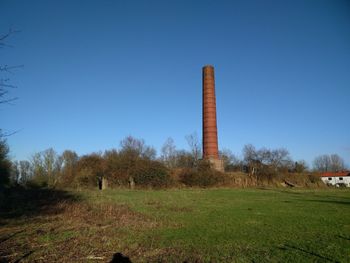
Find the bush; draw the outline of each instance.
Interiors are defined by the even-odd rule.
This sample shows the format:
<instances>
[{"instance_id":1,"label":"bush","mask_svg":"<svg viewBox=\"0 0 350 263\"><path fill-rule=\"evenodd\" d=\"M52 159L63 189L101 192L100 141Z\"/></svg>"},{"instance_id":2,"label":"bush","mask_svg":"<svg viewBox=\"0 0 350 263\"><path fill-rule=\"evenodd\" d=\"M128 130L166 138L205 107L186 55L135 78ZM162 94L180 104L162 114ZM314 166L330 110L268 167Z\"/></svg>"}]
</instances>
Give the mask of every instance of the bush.
<instances>
[{"instance_id":1,"label":"bush","mask_svg":"<svg viewBox=\"0 0 350 263\"><path fill-rule=\"evenodd\" d=\"M83 169L79 171L74 179L74 186L78 188L82 188L97 187L97 177L93 170L90 168L83 168Z\"/></svg>"},{"instance_id":2,"label":"bush","mask_svg":"<svg viewBox=\"0 0 350 263\"><path fill-rule=\"evenodd\" d=\"M105 151L104 158L104 174L111 186L129 186L132 180L137 186L146 187L165 187L169 185L172 180L169 174L169 170L159 161L155 161L150 158L139 155L134 151L129 150L125 150L118 153L116 150Z\"/></svg>"},{"instance_id":3,"label":"bush","mask_svg":"<svg viewBox=\"0 0 350 263\"><path fill-rule=\"evenodd\" d=\"M104 175L108 180L109 186L128 186L129 182L129 172L131 168L135 166L135 162L138 156L134 156L132 153L128 152L119 153L115 150L105 151L104 158Z\"/></svg>"},{"instance_id":4,"label":"bush","mask_svg":"<svg viewBox=\"0 0 350 263\"><path fill-rule=\"evenodd\" d=\"M210 168L210 164L208 162L202 161L198 165L197 169L184 169L180 172L179 177L180 182L186 185L187 186L191 186L208 187L218 185L225 183L225 177L222 173L217 171Z\"/></svg>"},{"instance_id":5,"label":"bush","mask_svg":"<svg viewBox=\"0 0 350 263\"><path fill-rule=\"evenodd\" d=\"M91 155L86 155L80 158L77 163L77 172L74 178L73 185L74 186L79 188L82 187L97 187L98 178L101 178L103 175L103 160L101 156L97 154L89 154Z\"/></svg>"},{"instance_id":6,"label":"bush","mask_svg":"<svg viewBox=\"0 0 350 263\"><path fill-rule=\"evenodd\" d=\"M171 182L168 169L161 163L157 161L155 161L144 159L139 159L131 169L130 175L134 180L137 186L159 187L163 187L170 186Z\"/></svg>"}]
</instances>

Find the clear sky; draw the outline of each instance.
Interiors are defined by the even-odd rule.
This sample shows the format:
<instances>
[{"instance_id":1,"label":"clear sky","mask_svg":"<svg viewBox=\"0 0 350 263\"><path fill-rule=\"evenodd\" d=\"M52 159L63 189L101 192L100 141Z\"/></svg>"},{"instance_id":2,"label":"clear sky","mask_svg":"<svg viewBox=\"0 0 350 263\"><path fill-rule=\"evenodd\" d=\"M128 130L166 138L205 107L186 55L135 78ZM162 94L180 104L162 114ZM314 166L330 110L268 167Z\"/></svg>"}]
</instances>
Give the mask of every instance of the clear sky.
<instances>
[{"instance_id":1,"label":"clear sky","mask_svg":"<svg viewBox=\"0 0 350 263\"><path fill-rule=\"evenodd\" d=\"M118 147L121 139L128 135L146 139L146 143L154 146L158 151L168 136L172 137L178 148L187 148L184 136L196 132L201 138L201 68L209 63L215 66L219 141L219 148L228 148L239 155L244 144L251 143L257 147L286 147L295 160L304 159L310 163L319 154L338 153L350 165L350 2L345 0L235 1L96 1L34 1L0 0L0 32L6 32L11 26L22 31L8 41L13 47L0 49L0 63L12 65L23 64L24 68L10 75L12 82L19 87L11 93L19 98L15 105L0 105L1 128L7 131L20 131L8 138L13 159L25 159L35 152L51 147L59 152L70 148L81 154Z\"/></svg>"}]
</instances>

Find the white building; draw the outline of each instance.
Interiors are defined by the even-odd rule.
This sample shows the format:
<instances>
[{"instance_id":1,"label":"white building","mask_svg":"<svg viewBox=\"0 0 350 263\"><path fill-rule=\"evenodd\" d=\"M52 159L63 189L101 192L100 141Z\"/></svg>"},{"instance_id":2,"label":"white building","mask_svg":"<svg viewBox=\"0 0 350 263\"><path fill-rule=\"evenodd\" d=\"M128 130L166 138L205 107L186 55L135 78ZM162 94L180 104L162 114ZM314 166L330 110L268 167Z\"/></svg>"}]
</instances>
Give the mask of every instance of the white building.
<instances>
[{"instance_id":1,"label":"white building","mask_svg":"<svg viewBox=\"0 0 350 263\"><path fill-rule=\"evenodd\" d=\"M343 186L350 187L350 172L346 171L343 171L339 172L328 172L321 174L321 179L325 184L330 185L336 186L338 187Z\"/></svg>"}]
</instances>

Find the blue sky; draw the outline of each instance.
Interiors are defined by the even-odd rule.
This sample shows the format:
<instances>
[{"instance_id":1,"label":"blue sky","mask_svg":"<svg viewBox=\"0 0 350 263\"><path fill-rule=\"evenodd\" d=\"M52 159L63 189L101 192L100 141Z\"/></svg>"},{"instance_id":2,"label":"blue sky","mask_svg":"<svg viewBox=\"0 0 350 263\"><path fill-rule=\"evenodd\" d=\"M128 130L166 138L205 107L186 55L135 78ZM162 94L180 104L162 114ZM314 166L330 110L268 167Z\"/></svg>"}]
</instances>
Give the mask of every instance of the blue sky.
<instances>
[{"instance_id":1,"label":"blue sky","mask_svg":"<svg viewBox=\"0 0 350 263\"><path fill-rule=\"evenodd\" d=\"M0 50L1 64L23 64L24 68L10 75L12 82L19 87L11 93L20 99L13 105L0 105L1 128L8 131L21 130L8 139L13 159L25 159L35 152L51 147L59 152L70 148L81 154L118 147L121 139L128 135L141 138L158 149L169 136L173 138L178 148L187 148L185 136L196 131L201 138L201 67L209 63L215 66L216 80L219 148L228 148L239 155L244 144L251 143L257 147L286 147L295 160L304 159L310 163L318 154L337 153L350 165L349 106L350 88L350 1L329 0L255 1L19 1L0 0L0 32L6 32L10 26L22 31L8 41L13 47Z\"/></svg>"}]
</instances>

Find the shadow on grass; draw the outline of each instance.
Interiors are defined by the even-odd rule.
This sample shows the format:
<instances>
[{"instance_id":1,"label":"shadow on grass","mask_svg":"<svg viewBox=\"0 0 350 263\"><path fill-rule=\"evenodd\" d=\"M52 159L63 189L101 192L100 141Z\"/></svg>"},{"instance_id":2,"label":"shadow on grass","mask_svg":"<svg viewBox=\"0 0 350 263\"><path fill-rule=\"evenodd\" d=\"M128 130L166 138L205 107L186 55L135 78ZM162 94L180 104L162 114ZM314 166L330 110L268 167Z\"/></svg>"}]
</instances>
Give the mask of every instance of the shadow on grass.
<instances>
[{"instance_id":1,"label":"shadow on grass","mask_svg":"<svg viewBox=\"0 0 350 263\"><path fill-rule=\"evenodd\" d=\"M308 200L303 200L301 201L311 202L326 203L332 204L343 205L350 205L350 201L333 200L327 200L311 199L306 199Z\"/></svg>"},{"instance_id":2,"label":"shadow on grass","mask_svg":"<svg viewBox=\"0 0 350 263\"><path fill-rule=\"evenodd\" d=\"M315 257L319 259L322 259L322 261L333 262L340 262L334 259L323 256L312 251L308 251L308 250L291 245L284 245L283 247L279 247L279 249L287 251L288 250L294 250L299 251L304 253Z\"/></svg>"},{"instance_id":3,"label":"shadow on grass","mask_svg":"<svg viewBox=\"0 0 350 263\"><path fill-rule=\"evenodd\" d=\"M288 187L290 188L285 188L281 189L277 188L257 188L260 190L264 190L267 192L274 193L283 194L289 197L298 198L306 196L315 196L314 193L302 191L297 191L299 190L294 188Z\"/></svg>"},{"instance_id":4,"label":"shadow on grass","mask_svg":"<svg viewBox=\"0 0 350 263\"><path fill-rule=\"evenodd\" d=\"M63 202L67 203L71 203L79 201L79 197L69 192L62 190L43 188L35 188L13 187L15 188L4 189L4 194L2 199L0 202L0 219L15 219L23 217L32 217L40 215L55 214L59 214L62 209L58 208L57 205ZM0 220L0 225L3 224Z\"/></svg>"}]
</instances>

